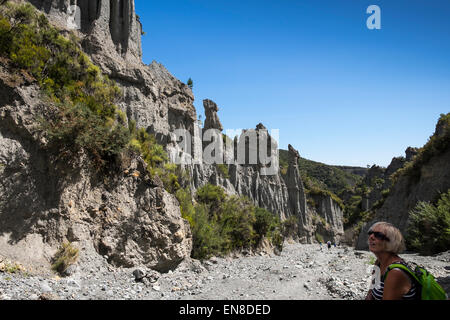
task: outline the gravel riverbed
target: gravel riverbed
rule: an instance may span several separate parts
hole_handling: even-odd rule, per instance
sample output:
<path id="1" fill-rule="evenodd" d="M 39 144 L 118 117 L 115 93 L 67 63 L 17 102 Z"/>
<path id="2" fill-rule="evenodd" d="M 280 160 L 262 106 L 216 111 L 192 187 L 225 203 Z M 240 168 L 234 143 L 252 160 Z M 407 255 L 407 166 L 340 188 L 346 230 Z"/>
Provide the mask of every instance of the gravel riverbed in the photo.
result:
<path id="1" fill-rule="evenodd" d="M 146 268 L 113 268 L 104 259 L 81 254 L 79 262 L 68 277 L 59 277 L 52 273 L 36 275 L 31 272 L 10 272 L 3 270 L 0 274 L 0 299 L 8 300 L 198 300 L 363 300 L 368 290 L 374 258 L 370 252 L 360 251 L 345 247 L 327 248 L 318 244 L 305 245 L 295 243 L 286 244 L 281 255 L 263 254 L 233 258 L 213 258 L 202 262 L 195 260 L 182 262 L 176 270 L 162 274 Z M 423 265 L 435 276 L 448 293 L 450 286 L 450 251 L 442 254 L 430 257 L 408 254 L 401 255 L 404 259 Z"/>

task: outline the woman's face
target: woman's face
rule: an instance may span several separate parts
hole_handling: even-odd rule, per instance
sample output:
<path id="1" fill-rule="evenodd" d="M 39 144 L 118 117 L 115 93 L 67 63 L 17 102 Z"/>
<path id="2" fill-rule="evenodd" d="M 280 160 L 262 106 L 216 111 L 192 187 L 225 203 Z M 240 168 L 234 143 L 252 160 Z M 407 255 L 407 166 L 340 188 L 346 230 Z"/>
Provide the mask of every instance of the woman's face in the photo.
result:
<path id="1" fill-rule="evenodd" d="M 382 233 L 380 234 L 385 235 L 385 233 L 383 229 L 378 226 L 376 226 L 370 231 L 374 233 L 369 235 L 368 242 L 369 246 L 369 250 L 374 253 L 383 252 L 385 249 L 385 239 L 380 239 L 380 236 L 377 236 L 377 233 Z"/>

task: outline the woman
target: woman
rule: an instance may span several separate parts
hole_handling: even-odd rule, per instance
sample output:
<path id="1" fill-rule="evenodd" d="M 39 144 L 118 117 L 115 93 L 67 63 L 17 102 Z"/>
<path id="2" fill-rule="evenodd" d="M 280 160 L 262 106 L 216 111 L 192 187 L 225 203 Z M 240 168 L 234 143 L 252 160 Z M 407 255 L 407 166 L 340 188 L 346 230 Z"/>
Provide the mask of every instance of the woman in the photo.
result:
<path id="1" fill-rule="evenodd" d="M 397 228 L 390 224 L 385 222 L 380 222 L 373 225 L 369 230 L 369 238 L 368 239 L 369 249 L 377 258 L 374 268 L 379 268 L 378 279 L 374 279 L 373 287 L 367 295 L 366 300 L 408 300 L 419 299 L 419 290 L 416 284 L 405 271 L 395 268 L 388 272 L 386 277 L 387 268 L 394 263 L 406 264 L 406 262 L 397 255 L 405 249 L 404 239 L 401 233 Z"/>

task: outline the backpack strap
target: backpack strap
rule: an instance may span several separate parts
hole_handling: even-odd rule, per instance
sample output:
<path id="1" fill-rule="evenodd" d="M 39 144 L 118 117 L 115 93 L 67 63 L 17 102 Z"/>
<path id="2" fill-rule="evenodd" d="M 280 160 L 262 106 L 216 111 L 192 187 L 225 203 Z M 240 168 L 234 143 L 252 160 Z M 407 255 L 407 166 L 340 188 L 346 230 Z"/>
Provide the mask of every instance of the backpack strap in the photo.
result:
<path id="1" fill-rule="evenodd" d="M 404 271 L 409 275 L 419 284 L 420 284 L 420 280 L 419 279 L 413 271 L 405 265 L 400 263 L 396 263 L 389 265 L 386 272 L 384 276 L 385 279 L 389 271 L 396 268 L 400 269 Z"/>

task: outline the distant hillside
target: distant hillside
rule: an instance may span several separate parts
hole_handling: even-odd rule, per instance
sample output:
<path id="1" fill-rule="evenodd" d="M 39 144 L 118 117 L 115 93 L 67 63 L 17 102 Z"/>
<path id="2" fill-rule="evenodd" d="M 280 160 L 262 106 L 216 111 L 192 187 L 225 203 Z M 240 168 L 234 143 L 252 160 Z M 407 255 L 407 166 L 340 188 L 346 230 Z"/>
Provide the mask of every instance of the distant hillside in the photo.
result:
<path id="1" fill-rule="evenodd" d="M 399 169 L 390 176 L 392 183 L 388 190 L 382 191 L 383 195 L 382 199 L 369 208 L 370 213 L 360 223 L 361 228 L 357 242 L 357 249 L 367 249 L 367 230 L 375 221 L 385 221 L 393 224 L 400 229 L 405 237 L 408 250 L 416 250 L 424 254 L 433 254 L 448 250 L 450 243 L 450 189 L 450 113 L 440 115 L 434 134 L 423 147 L 416 150 L 416 154 Z"/>
<path id="2" fill-rule="evenodd" d="M 344 190 L 355 187 L 360 182 L 367 172 L 368 169 L 359 167 L 339 166 L 334 166 L 325 164 L 302 158 L 299 158 L 299 168 L 303 178 L 306 177 L 310 179 L 313 184 L 330 191 L 337 195 L 341 193 Z M 288 151 L 284 150 L 280 150 L 280 167 L 282 171 L 288 166 Z"/>
<path id="3" fill-rule="evenodd" d="M 361 167 L 345 166 L 333 166 L 336 168 L 343 170 L 344 172 L 363 177 L 367 175 L 368 170 L 369 169 Z"/>

